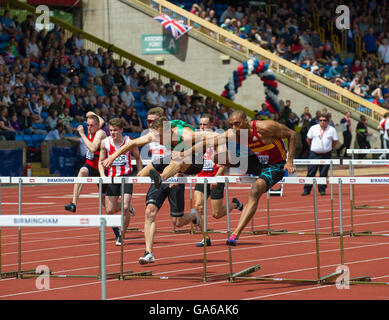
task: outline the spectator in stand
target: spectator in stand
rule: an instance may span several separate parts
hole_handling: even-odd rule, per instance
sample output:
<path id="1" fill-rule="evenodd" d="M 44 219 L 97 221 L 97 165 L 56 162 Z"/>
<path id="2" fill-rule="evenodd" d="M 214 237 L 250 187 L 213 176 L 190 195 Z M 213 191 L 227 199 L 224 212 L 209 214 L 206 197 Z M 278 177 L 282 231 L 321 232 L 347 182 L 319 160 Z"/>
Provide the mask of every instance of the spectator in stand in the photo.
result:
<path id="1" fill-rule="evenodd" d="M 15 140 L 16 132 L 16 130 L 12 127 L 8 112 L 8 108 L 3 106 L 0 110 L 0 135 L 4 136 L 6 140 Z"/>
<path id="2" fill-rule="evenodd" d="M 258 113 L 258 115 L 268 118 L 269 118 L 270 115 L 268 110 L 267 107 L 266 103 L 262 103 L 261 105 L 261 109 Z"/>
<path id="3" fill-rule="evenodd" d="M 389 64 L 389 41 L 386 37 L 379 46 L 378 49 L 378 55 L 384 65 Z"/>
<path id="4" fill-rule="evenodd" d="M 333 60 L 329 69 L 328 74 L 328 78 L 331 79 L 335 79 L 339 77 L 340 75 L 339 67 L 338 66 L 338 62 L 335 60 Z"/>
<path id="5" fill-rule="evenodd" d="M 374 28 L 370 27 L 368 31 L 370 31 L 369 32 L 365 34 L 362 40 L 363 50 L 367 52 L 367 54 L 375 55 L 377 51 L 377 38 L 375 34 L 374 33 Z"/>
<path id="6" fill-rule="evenodd" d="M 120 93 L 120 97 L 123 102 L 124 103 L 126 107 L 133 107 L 134 105 L 135 99 L 133 94 L 131 91 L 131 86 L 129 85 L 125 85 L 125 89 Z"/>

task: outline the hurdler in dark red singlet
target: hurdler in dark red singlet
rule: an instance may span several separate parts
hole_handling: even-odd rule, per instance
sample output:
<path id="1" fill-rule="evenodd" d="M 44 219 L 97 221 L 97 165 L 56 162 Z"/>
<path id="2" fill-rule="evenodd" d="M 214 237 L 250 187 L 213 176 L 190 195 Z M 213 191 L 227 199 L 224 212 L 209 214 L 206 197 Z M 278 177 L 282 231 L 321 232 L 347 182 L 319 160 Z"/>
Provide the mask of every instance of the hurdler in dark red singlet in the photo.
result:
<path id="1" fill-rule="evenodd" d="M 248 140 L 248 146 L 251 151 L 256 154 L 262 164 L 272 164 L 284 161 L 287 159 L 287 150 L 285 144 L 283 140 L 278 138 L 273 139 L 272 144 L 264 144 L 260 138 L 257 131 L 256 124 L 256 120 L 253 120 L 253 126 L 252 130 L 253 130 L 252 134 Z"/>

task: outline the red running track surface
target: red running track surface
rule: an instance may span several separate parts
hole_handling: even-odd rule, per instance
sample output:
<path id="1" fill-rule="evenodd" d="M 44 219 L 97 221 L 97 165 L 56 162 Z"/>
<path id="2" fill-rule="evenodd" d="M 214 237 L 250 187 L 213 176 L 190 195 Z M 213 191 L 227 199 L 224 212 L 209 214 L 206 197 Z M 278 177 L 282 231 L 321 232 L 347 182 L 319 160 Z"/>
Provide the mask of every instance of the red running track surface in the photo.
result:
<path id="1" fill-rule="evenodd" d="M 114 300 L 321 300 L 389 300 L 389 285 L 353 285 L 348 289 L 338 289 L 334 284 L 324 285 L 280 282 L 211 280 L 203 283 L 203 249 L 194 246 L 203 236 L 199 234 L 179 234 L 157 232 L 154 245 L 155 263 L 143 266 L 137 262 L 144 252 L 143 223 L 147 185 L 136 185 L 134 189 L 133 205 L 137 209 L 129 227 L 137 227 L 140 231 L 128 232 L 124 247 L 124 271 L 140 271 L 151 270 L 153 275 L 163 277 L 181 276 L 195 278 L 190 280 L 169 280 L 151 279 L 121 280 L 115 279 L 107 280 L 107 299 Z M 98 228 L 59 228 L 22 228 L 22 270 L 35 268 L 40 265 L 48 266 L 54 274 L 79 275 L 94 275 L 98 274 L 99 244 Z M 314 235 L 285 234 L 281 235 L 255 235 L 247 233 L 241 235 L 237 246 L 232 248 L 232 269 L 234 273 L 259 263 L 261 269 L 250 276 L 301 279 L 317 279 L 317 259 Z M 25 279 L 0 279 L 0 300 L 93 300 L 101 298 L 101 282 L 96 279 L 77 279 L 50 278 L 50 290 L 37 290 L 35 278 Z M 344 263 L 349 268 L 351 277 L 370 275 L 372 281 L 389 282 L 389 237 L 370 236 L 358 237 L 344 236 Z M 286 229 L 290 232 L 314 232 L 313 195 L 301 197 L 302 185 L 285 185 L 282 197 L 270 196 L 270 218 L 271 230 Z M 23 186 L 23 214 L 69 214 L 64 209 L 64 205 L 71 201 L 73 185 Z M 330 188 L 325 196 L 318 195 L 318 216 L 321 277 L 333 273 L 340 264 L 340 237 L 330 235 L 331 229 L 331 213 Z M 354 211 L 354 231 L 370 230 L 376 233 L 389 233 L 389 209 L 362 209 Z M 229 256 L 225 233 L 211 233 L 212 245 L 207 251 L 207 275 L 229 272 Z M 2 228 L 2 271 L 16 271 L 18 264 L 18 233 L 16 228 Z M 378 206 L 388 205 L 384 187 L 376 185 L 359 185 L 355 187 L 356 203 Z M 77 214 L 98 214 L 98 193 L 95 185 L 85 185 L 78 205 Z M 120 271 L 120 247 L 116 247 L 112 229 L 107 227 L 106 257 L 108 273 Z M 18 188 L 2 188 L 2 214 L 18 214 Z M 248 225 L 245 231 L 267 229 L 266 197 L 262 197 L 252 225 Z M 168 203 L 164 203 L 157 217 L 157 231 L 172 231 Z M 349 186 L 343 186 L 343 200 L 344 230 L 351 230 Z M 245 203 L 250 185 L 231 185 L 230 198 L 237 197 Z M 227 231 L 227 218 L 216 220 L 208 214 L 208 228 Z M 334 194 L 333 231 L 339 231 L 338 191 L 335 187 Z M 230 215 L 232 229 L 236 226 L 240 213 L 235 210 Z M 188 185 L 186 195 L 186 208 L 190 208 Z"/>

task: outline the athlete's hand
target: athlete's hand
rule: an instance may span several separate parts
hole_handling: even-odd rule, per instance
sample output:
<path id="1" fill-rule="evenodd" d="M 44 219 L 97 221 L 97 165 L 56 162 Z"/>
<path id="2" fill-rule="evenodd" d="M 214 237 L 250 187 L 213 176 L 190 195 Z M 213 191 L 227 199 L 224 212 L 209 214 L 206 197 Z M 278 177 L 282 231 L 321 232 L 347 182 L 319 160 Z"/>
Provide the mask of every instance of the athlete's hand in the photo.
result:
<path id="1" fill-rule="evenodd" d="M 283 169 L 286 170 L 288 170 L 288 173 L 291 174 L 292 174 L 296 172 L 296 168 L 294 167 L 292 162 L 287 161 Z"/>
<path id="2" fill-rule="evenodd" d="M 77 130 L 80 135 L 81 136 L 85 134 L 83 125 L 79 125 L 77 128 Z"/>
<path id="3" fill-rule="evenodd" d="M 107 159 L 104 159 L 101 163 L 104 168 L 105 169 L 107 170 L 111 168 L 112 164 L 112 160 L 109 158 L 105 158 Z"/>

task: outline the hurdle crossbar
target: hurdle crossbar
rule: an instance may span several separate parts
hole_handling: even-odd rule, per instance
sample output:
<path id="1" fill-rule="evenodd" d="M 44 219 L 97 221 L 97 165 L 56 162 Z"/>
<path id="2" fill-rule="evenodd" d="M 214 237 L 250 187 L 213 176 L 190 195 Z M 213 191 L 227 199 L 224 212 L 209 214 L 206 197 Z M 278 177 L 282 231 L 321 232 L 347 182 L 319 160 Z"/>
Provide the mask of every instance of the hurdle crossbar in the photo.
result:
<path id="1" fill-rule="evenodd" d="M 360 184 L 375 184 L 382 185 L 389 184 L 389 177 L 334 177 L 329 179 L 329 184 L 338 184 L 340 180 L 342 184 L 353 186 Z M 351 205 L 350 210 L 352 229 L 351 236 L 381 236 L 385 237 L 389 236 L 389 233 L 374 233 L 370 231 L 363 231 L 355 232 L 354 229 L 353 206 Z M 350 198 L 353 196 L 350 192 Z M 352 200 L 349 201 L 353 204 Z"/>
<path id="2" fill-rule="evenodd" d="M 317 204 L 317 193 L 316 186 L 318 182 L 322 183 L 326 183 L 327 178 L 301 178 L 295 177 L 295 179 L 290 179 L 284 180 L 288 183 L 294 184 L 295 183 L 309 183 L 313 185 L 314 214 L 315 230 L 315 245 L 316 263 L 317 279 L 292 279 L 286 278 L 264 277 L 247 277 L 248 274 L 255 272 L 260 269 L 260 265 L 256 265 L 239 272 L 232 274 L 229 279 L 230 283 L 238 280 L 269 281 L 274 282 L 287 282 L 305 284 L 303 283 L 312 284 L 326 284 L 330 283 L 342 273 L 338 272 L 325 276 L 321 276 L 320 258 L 319 239 L 318 225 Z"/>

